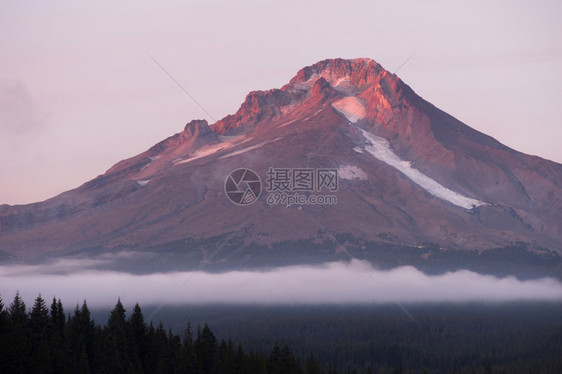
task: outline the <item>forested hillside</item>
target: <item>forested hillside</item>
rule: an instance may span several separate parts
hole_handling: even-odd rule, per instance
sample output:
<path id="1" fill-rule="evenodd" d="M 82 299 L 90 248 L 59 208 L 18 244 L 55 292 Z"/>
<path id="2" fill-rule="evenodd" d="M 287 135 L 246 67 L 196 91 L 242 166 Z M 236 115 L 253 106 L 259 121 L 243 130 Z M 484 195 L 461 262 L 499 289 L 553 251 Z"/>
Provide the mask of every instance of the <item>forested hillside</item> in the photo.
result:
<path id="1" fill-rule="evenodd" d="M 269 355 L 254 352 L 246 353 L 240 345 L 228 340 L 217 341 L 215 335 L 206 324 L 193 331 L 189 321 L 182 337 L 165 329 L 162 324 L 155 326 L 146 323 L 140 307 L 137 303 L 128 319 L 123 305 L 119 299 L 112 311 L 105 326 L 96 325 L 92 319 L 86 301 L 67 318 L 61 300 L 53 299 L 50 309 L 41 295 L 36 298 L 30 312 L 26 312 L 26 305 L 18 293 L 7 310 L 0 298 L 0 373 L 192 373 L 321 373 L 320 367 L 312 358 L 303 365 L 298 362 L 288 346 L 275 345 Z"/>
<path id="2" fill-rule="evenodd" d="M 415 319 L 409 320 L 392 306 L 235 306 L 221 305 L 170 307 L 157 313 L 167 324 L 147 322 L 138 303 L 128 315 L 120 299 L 108 314 L 105 325 L 96 324 L 86 301 L 70 313 L 66 312 L 60 299 L 53 299 L 50 308 L 40 295 L 36 299 L 29 310 L 18 293 L 7 307 L 0 297 L 0 373 L 265 373 L 487 373 L 562 373 L 562 317 L 559 303 L 484 305 L 450 305 L 408 306 Z M 186 317 L 187 313 L 196 326 L 192 326 Z"/>

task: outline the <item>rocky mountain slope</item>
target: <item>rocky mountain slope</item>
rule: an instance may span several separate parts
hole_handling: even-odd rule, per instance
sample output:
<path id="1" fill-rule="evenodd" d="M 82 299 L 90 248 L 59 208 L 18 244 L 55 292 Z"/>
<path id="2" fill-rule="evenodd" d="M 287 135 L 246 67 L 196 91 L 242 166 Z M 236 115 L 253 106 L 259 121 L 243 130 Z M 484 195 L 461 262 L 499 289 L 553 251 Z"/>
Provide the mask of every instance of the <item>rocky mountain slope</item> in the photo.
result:
<path id="1" fill-rule="evenodd" d="M 303 68 L 283 88 L 249 93 L 238 111 L 211 125 L 201 119 L 188 123 L 183 131 L 162 141 L 143 153 L 118 163 L 102 175 L 77 188 L 42 202 L 20 206 L 0 205 L 0 250 L 4 258 L 29 259 L 93 251 L 100 253 L 121 250 L 183 252 L 198 252 L 197 258 L 203 257 L 213 249 L 197 243 L 213 243 L 215 248 L 229 242 L 229 258 L 250 258 L 257 255 L 273 266 L 282 254 L 272 250 L 277 244 L 302 241 L 322 244 L 341 234 L 352 242 L 418 248 L 437 248 L 441 250 L 485 250 L 523 244 L 532 253 L 562 253 L 562 165 L 538 157 L 522 154 L 471 128 L 421 98 L 401 80 L 371 59 L 331 59 Z M 237 168 L 250 168 L 261 178 L 261 194 L 254 203 L 241 206 L 232 203 L 225 192 L 225 179 Z M 337 186 L 303 185 L 310 170 L 316 179 L 320 170 L 337 176 Z M 300 173 L 305 180 L 286 180 L 290 188 L 273 190 L 283 172 Z M 302 195 L 308 204 L 282 204 L 274 199 Z M 314 199 L 336 197 L 330 204 L 311 203 L 311 195 Z M 264 248 L 259 254 L 244 248 Z M 327 251 L 338 251 L 339 243 Z"/>

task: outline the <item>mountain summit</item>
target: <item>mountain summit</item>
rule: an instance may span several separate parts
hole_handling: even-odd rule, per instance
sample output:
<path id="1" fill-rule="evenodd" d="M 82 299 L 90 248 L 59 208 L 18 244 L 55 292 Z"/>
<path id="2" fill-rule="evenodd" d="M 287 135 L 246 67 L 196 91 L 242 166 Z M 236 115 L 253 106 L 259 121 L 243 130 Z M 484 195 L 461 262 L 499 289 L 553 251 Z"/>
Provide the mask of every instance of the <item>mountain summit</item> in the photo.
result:
<path id="1" fill-rule="evenodd" d="M 283 88 L 250 92 L 237 112 L 210 125 L 204 120 L 191 121 L 181 132 L 163 140 L 145 152 L 116 164 L 102 175 L 73 190 L 43 202 L 21 206 L 0 206 L 0 251 L 5 259 L 25 259 L 74 254 L 96 254 L 126 250 L 164 254 L 172 260 L 178 255 L 188 263 L 204 258 L 216 248 L 224 248 L 222 256 L 211 261 L 245 265 L 255 263 L 269 266 L 289 262 L 286 256 L 295 256 L 293 263 L 312 262 L 338 255 L 340 245 L 356 245 L 366 257 L 394 248 L 405 248 L 424 260 L 435 251 L 460 254 L 469 250 L 485 251 L 500 248 L 523 248 L 528 254 L 547 253 L 553 256 L 562 253 L 562 165 L 512 150 L 494 139 L 471 128 L 419 97 L 411 88 L 372 59 L 328 59 L 302 69 Z M 228 188 L 251 188 L 251 204 L 233 204 Z M 337 177 L 336 185 L 322 185 L 328 177 Z M 231 173 L 247 167 L 255 174 Z M 285 201 L 289 196 L 301 198 L 300 202 Z"/>

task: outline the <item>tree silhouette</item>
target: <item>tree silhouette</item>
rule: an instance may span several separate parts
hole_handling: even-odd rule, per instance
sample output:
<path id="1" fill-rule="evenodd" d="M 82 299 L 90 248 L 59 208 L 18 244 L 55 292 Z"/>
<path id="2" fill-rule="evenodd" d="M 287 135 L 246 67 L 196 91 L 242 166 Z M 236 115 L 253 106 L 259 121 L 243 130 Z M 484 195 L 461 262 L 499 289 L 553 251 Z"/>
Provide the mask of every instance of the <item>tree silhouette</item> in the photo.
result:
<path id="1" fill-rule="evenodd" d="M 200 372 L 205 373 L 210 373 L 213 368 L 215 361 L 215 356 L 217 348 L 217 341 L 215 336 L 206 323 L 202 330 L 198 328 L 197 337 L 195 343 L 195 351 L 198 364 L 198 368 Z"/>
<path id="2" fill-rule="evenodd" d="M 33 363 L 31 370 L 36 373 L 44 373 L 50 371 L 52 354 L 50 347 L 49 310 L 45 301 L 39 294 L 34 303 L 29 318 L 30 333 L 29 342 L 31 354 L 37 358 Z"/>
<path id="3" fill-rule="evenodd" d="M 9 317 L 8 313 L 5 309 L 3 301 L 0 296 L 0 372 L 4 373 L 8 372 L 8 357 L 6 353 L 8 352 L 8 344 L 10 344 L 8 339 L 9 329 Z"/>
<path id="4" fill-rule="evenodd" d="M 12 373 L 24 373 L 27 371 L 29 363 L 28 358 L 30 355 L 28 341 L 28 316 L 26 313 L 26 306 L 18 291 L 8 309 L 9 319 L 9 326 L 7 336 L 7 341 L 9 342 L 6 348 L 7 362 L 7 372 Z"/>
<path id="5" fill-rule="evenodd" d="M 126 318 L 126 311 L 120 299 L 119 299 L 111 312 L 107 323 L 103 331 L 104 352 L 103 353 L 105 358 L 104 363 L 106 370 L 110 372 L 117 372 L 122 373 L 142 371 L 139 359 L 137 355 L 132 332 Z"/>

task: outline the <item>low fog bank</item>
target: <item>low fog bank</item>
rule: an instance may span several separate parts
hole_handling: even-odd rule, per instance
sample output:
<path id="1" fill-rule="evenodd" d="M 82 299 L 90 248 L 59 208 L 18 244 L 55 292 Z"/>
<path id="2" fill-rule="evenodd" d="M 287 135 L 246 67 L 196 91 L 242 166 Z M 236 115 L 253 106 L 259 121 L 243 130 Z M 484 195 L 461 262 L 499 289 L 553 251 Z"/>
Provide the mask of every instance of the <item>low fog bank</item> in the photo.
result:
<path id="1" fill-rule="evenodd" d="M 361 266 L 355 263 L 334 262 L 316 266 L 299 266 L 281 267 L 266 271 L 232 271 L 223 273 L 187 272 L 158 273 L 143 275 L 92 269 L 97 260 L 62 260 L 48 265 L 22 265 L 0 266 L 0 295 L 7 307 L 18 290 L 29 307 L 38 294 L 49 301 L 52 297 L 60 298 L 67 307 L 82 303 L 84 299 L 93 307 L 112 307 L 119 296 L 127 306 L 139 301 L 142 306 L 163 304 L 240 303 L 291 304 L 392 303 L 392 299 L 379 285 L 383 287 L 396 299 L 402 303 L 486 301 L 498 302 L 523 300 L 536 301 L 544 300 L 562 301 L 562 283 L 552 278 L 522 281 L 509 277 L 501 279 L 464 270 L 431 277 L 410 266 L 402 267 L 387 271 L 377 270 L 364 261 Z"/>

